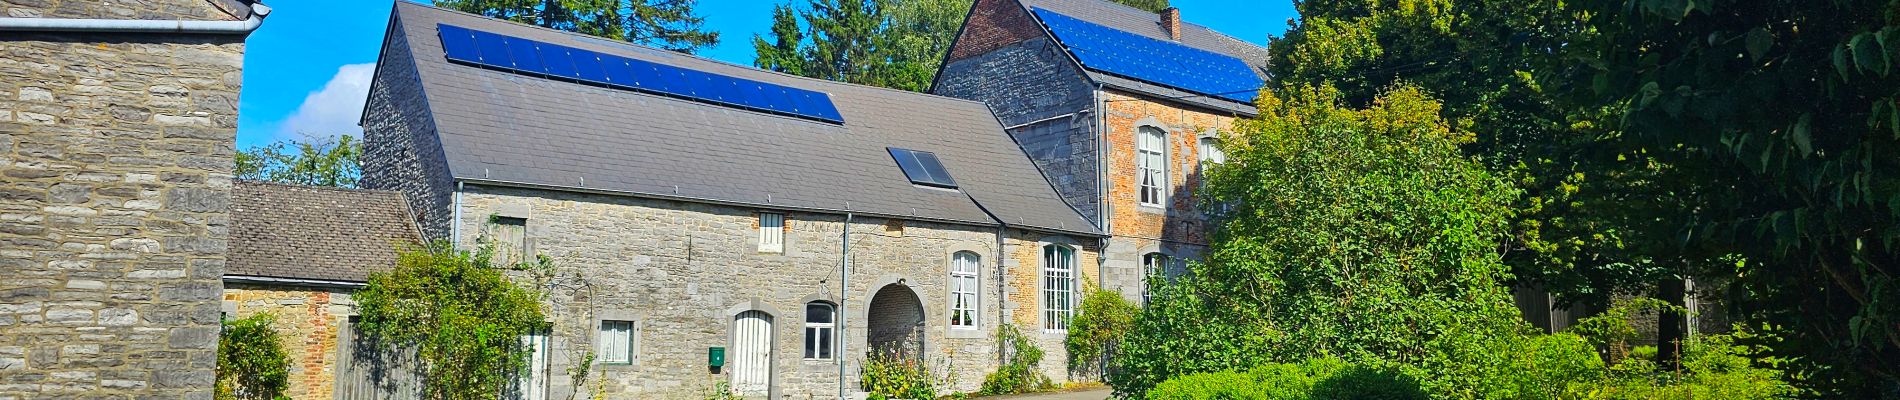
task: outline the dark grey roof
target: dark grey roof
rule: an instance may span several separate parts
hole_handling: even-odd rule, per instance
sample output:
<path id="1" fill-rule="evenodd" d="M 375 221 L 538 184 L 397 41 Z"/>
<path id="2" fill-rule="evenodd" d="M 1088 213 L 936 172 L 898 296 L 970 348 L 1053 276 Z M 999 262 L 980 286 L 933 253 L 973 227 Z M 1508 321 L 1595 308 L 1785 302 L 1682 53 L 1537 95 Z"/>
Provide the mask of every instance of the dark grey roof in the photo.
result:
<path id="1" fill-rule="evenodd" d="M 1170 42 L 1171 38 L 1163 27 L 1159 14 L 1105 0 L 1018 0 L 1025 9 L 1040 8 L 1111 28 Z M 1235 57 L 1248 64 L 1263 81 L 1269 79 L 1268 71 L 1269 55 L 1265 48 L 1187 21 L 1188 15 L 1183 15 L 1182 38 L 1177 43 L 1194 48 Z M 1251 104 L 1180 90 L 1172 87 L 1157 85 L 1091 70 L 1086 70 L 1092 80 L 1131 91 L 1241 114 L 1254 115 L 1258 110 Z"/>
<path id="2" fill-rule="evenodd" d="M 301 186 L 239 180 L 233 183 L 230 240 L 225 275 L 352 282 L 365 282 L 370 272 L 387 270 L 395 266 L 400 247 L 419 244 L 421 236 L 408 212 L 408 204 L 398 192 Z"/>
<path id="3" fill-rule="evenodd" d="M 580 189 L 801 210 L 840 211 L 990 226 L 998 224 L 1093 235 L 1100 233 L 1062 199 L 983 103 L 792 76 L 670 52 L 398 1 L 395 12 L 413 55 L 452 175 L 457 179 Z M 436 32 L 440 23 L 623 56 L 668 65 L 828 93 L 846 121 L 841 125 L 772 115 L 678 99 L 491 70 L 447 62 Z M 935 153 L 960 185 L 960 191 L 919 187 L 910 183 L 885 148 L 896 147 Z"/>

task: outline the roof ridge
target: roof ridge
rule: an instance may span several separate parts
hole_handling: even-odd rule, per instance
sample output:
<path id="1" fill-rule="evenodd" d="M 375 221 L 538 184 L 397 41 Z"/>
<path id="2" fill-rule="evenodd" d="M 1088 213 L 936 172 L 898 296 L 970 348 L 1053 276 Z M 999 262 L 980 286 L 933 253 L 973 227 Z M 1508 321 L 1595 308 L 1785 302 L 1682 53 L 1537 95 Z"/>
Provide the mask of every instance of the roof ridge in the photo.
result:
<path id="1" fill-rule="evenodd" d="M 312 189 L 341 192 L 348 192 L 378 194 L 390 194 L 401 195 L 401 192 L 392 190 L 380 189 L 354 188 L 298 184 L 239 178 L 233 178 L 233 182 L 238 183 L 257 185 L 276 186 L 289 188 Z"/>
<path id="2" fill-rule="evenodd" d="M 403 0 L 397 2 L 476 18 L 481 18 L 564 35 L 581 39 L 591 39 L 595 41 L 605 41 L 612 45 L 621 45 L 667 53 L 669 55 L 678 56 L 720 64 L 783 77 L 825 84 L 831 84 L 865 88 L 924 96 L 937 99 L 981 105 L 987 105 L 978 101 L 914 91 L 810 77 L 766 69 L 688 53 L 683 53 L 632 42 L 607 38 L 550 28 L 450 9 L 428 4 L 417 3 L 412 0 Z"/>

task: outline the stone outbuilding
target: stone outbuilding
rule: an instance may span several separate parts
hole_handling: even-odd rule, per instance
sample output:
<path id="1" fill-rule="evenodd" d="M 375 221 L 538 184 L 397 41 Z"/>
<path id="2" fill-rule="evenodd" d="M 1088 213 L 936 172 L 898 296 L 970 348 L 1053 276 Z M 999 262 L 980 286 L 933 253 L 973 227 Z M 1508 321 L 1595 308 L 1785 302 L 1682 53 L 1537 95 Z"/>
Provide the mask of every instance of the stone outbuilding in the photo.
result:
<path id="1" fill-rule="evenodd" d="M 549 295 L 550 330 L 523 338 L 534 347 L 533 372 L 519 384 L 525 398 L 697 398 L 723 382 L 745 397 L 829 398 L 858 392 L 859 368 L 872 352 L 906 354 L 925 363 L 955 391 L 974 391 L 1001 360 L 995 334 L 1004 323 L 1019 327 L 1045 348 L 1044 372 L 1060 380 L 1067 376 L 1061 340 L 1085 282 L 1099 276 L 1101 231 L 1068 204 L 983 103 L 787 75 L 666 51 L 398 1 L 361 121 L 365 129 L 364 186 L 405 193 L 425 235 L 466 249 L 493 245 L 502 264 L 547 257 L 555 268 L 525 274 Z"/>
<path id="2" fill-rule="evenodd" d="M 94 398 L 211 399 L 219 328 L 218 298 L 225 266 L 238 98 L 241 87 L 246 35 L 262 24 L 268 8 L 249 0 L 151 0 L 145 1 L 36 0 L 0 2 L 0 102 L 0 399 Z"/>
<path id="3" fill-rule="evenodd" d="M 288 396 L 297 399 L 351 399 L 398 398 L 385 393 L 378 398 L 367 368 L 354 360 L 350 317 L 356 313 L 349 296 L 367 282 L 370 273 L 393 269 L 401 251 L 420 248 L 422 236 L 402 195 L 398 192 L 303 186 L 240 180 L 233 183 L 230 251 L 225 272 L 222 311 L 226 318 L 243 318 L 259 313 L 271 313 L 291 359 Z"/>
<path id="4" fill-rule="evenodd" d="M 985 102 L 1055 184 L 1063 198 L 1113 237 L 1107 240 L 1102 285 L 1137 301 L 1144 297 L 1147 276 L 1180 274 L 1185 260 L 1199 260 L 1208 245 L 1209 213 L 1198 206 L 1194 194 L 1205 166 L 1226 160 L 1219 146 L 1220 136 L 1236 120 L 1257 115 L 1252 100 L 1267 80 L 1267 49 L 1183 20 L 1177 8 L 1155 13 L 1104 0 L 976 0 L 934 83 L 930 93 Z"/>

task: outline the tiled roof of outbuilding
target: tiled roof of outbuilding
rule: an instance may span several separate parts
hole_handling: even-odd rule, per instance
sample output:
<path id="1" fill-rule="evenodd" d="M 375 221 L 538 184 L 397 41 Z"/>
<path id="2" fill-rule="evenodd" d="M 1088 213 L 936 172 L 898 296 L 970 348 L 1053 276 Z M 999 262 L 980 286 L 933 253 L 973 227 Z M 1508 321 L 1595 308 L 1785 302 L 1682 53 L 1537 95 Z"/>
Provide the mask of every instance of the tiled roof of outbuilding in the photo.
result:
<path id="1" fill-rule="evenodd" d="M 1158 40 L 1168 41 L 1172 38 L 1163 27 L 1160 14 L 1105 0 L 1018 0 L 1026 9 L 1039 8 L 1092 23 Z M 1235 57 L 1248 64 L 1261 79 L 1268 80 L 1269 53 L 1265 48 L 1219 32 L 1207 27 L 1187 22 L 1184 15 L 1182 26 L 1181 38 L 1177 43 L 1193 48 Z M 1203 96 L 1183 90 L 1089 70 L 1090 78 L 1108 85 L 1156 96 L 1249 115 L 1258 112 L 1252 105 L 1211 96 Z"/>
<path id="2" fill-rule="evenodd" d="M 396 192 L 303 186 L 240 180 L 233 184 L 229 251 L 225 275 L 346 282 L 365 282 L 370 272 L 394 268 L 400 247 L 419 244 L 420 237 L 403 196 Z"/>
<path id="3" fill-rule="evenodd" d="M 671 52 L 398 1 L 395 14 L 413 57 L 451 174 L 461 180 L 607 192 L 784 209 L 857 213 L 988 226 L 1003 225 L 1099 236 L 1093 225 L 1065 202 L 984 104 L 952 98 L 793 76 Z M 483 68 L 447 61 L 438 36 L 439 23 L 678 67 L 827 93 L 846 122 L 836 124 L 762 113 L 649 94 Z M 913 186 L 885 148 L 894 147 L 935 153 L 960 186 L 957 191 Z"/>

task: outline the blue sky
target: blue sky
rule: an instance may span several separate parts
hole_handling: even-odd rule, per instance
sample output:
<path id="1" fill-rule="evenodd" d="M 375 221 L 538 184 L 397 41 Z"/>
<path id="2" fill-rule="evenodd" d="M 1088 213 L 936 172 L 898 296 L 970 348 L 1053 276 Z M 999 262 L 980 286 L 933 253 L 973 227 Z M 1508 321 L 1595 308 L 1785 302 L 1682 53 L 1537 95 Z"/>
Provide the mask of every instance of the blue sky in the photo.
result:
<path id="1" fill-rule="evenodd" d="M 238 146 L 242 148 L 285 139 L 359 133 L 357 122 L 392 6 L 392 0 L 294 0 L 271 2 L 274 11 L 261 28 L 248 38 L 243 91 L 240 98 Z M 1291 0 L 1172 0 L 1187 21 L 1208 26 L 1235 37 L 1264 45 L 1269 36 L 1284 33 L 1288 19 L 1294 17 Z M 721 32 L 722 42 L 717 47 L 700 52 L 702 56 L 748 65 L 754 57 L 750 37 L 769 28 L 771 6 L 787 0 L 700 0 L 699 7 L 709 29 Z M 791 0 L 802 5 L 805 0 Z"/>

